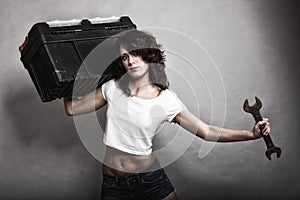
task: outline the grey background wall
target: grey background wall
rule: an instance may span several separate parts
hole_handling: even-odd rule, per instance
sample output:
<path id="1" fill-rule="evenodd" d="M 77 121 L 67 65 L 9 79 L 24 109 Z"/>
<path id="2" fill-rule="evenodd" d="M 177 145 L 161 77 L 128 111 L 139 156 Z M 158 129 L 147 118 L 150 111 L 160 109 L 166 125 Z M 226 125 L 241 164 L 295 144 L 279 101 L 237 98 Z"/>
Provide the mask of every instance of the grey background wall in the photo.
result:
<path id="1" fill-rule="evenodd" d="M 88 152 L 78 136 L 72 118 L 65 116 L 61 100 L 48 103 L 42 103 L 34 88 L 29 76 L 19 60 L 18 46 L 22 43 L 31 26 L 36 22 L 63 19 L 103 17 L 127 15 L 140 27 L 163 27 L 182 32 L 204 46 L 218 66 L 223 79 L 226 92 L 226 116 L 224 126 L 237 129 L 252 129 L 253 119 L 240 108 L 245 98 L 249 98 L 253 102 L 255 94 L 264 101 L 262 113 L 270 118 L 272 125 L 272 140 L 281 147 L 283 152 L 281 159 L 270 162 L 264 156 L 265 146 L 262 140 L 225 144 L 217 144 L 205 158 L 199 159 L 198 152 L 202 142 L 197 138 L 184 154 L 177 160 L 165 168 L 181 199 L 216 199 L 225 198 L 238 199 L 299 199 L 300 178 L 299 117 L 299 84 L 300 50 L 299 5 L 298 1 L 252 0 L 220 0 L 180 1 L 176 0 L 156 1 L 132 0 L 124 1 L 90 0 L 82 1 L 34 0 L 20 1 L 0 0 L 0 59 L 0 114 L 0 199 L 97 199 L 102 178 L 101 171 L 101 163 Z M 202 97 L 204 102 L 199 102 L 200 107 L 206 115 L 201 113 L 201 119 L 209 123 L 210 116 L 206 103 L 207 97 Z M 178 93 L 184 99 L 188 98 L 182 93 Z"/>

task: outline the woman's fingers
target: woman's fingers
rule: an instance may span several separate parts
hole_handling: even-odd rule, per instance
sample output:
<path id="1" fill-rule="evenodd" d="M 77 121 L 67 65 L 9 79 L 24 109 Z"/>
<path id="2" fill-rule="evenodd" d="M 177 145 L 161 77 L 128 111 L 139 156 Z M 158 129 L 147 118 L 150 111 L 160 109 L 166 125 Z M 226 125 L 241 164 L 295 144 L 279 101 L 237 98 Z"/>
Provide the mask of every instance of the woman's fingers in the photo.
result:
<path id="1" fill-rule="evenodd" d="M 256 123 L 253 129 L 253 134 L 254 132 L 255 137 L 259 138 L 261 137 L 269 134 L 271 129 L 270 127 L 270 123 L 268 118 L 263 118 L 263 120 L 258 122 L 259 123 Z"/>
<path id="2" fill-rule="evenodd" d="M 269 122 L 269 119 L 267 118 L 263 118 L 263 121 L 265 121 Z"/>
<path id="3" fill-rule="evenodd" d="M 270 124 L 268 118 L 263 118 L 263 120 L 259 122 L 258 121 L 258 125 L 261 129 L 262 127 L 261 134 L 264 135 L 268 135 L 270 132 Z"/>

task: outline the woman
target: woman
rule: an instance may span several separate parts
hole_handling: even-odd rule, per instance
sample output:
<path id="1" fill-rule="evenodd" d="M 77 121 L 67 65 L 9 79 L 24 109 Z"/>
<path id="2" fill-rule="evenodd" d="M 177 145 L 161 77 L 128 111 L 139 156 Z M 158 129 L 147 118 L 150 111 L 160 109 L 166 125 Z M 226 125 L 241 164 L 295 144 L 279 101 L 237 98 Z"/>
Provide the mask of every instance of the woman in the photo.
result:
<path id="1" fill-rule="evenodd" d="M 116 44 L 119 52 L 119 56 L 118 60 L 119 66 L 114 75 L 114 79 L 108 81 L 94 91 L 86 95 L 82 99 L 70 101 L 64 98 L 65 110 L 68 115 L 77 115 L 93 111 L 99 109 L 107 104 L 107 121 L 105 134 L 103 140 L 107 147 L 106 155 L 102 166 L 103 170 L 103 179 L 101 195 L 101 199 L 158 199 L 177 199 L 175 190 L 163 169 L 159 169 L 159 164 L 152 151 L 152 139 L 159 126 L 166 122 L 175 122 L 187 130 L 201 138 L 210 141 L 226 142 L 245 141 L 260 138 L 262 134 L 267 135 L 270 131 L 270 126 L 267 118 L 255 124 L 253 131 L 224 129 L 206 124 L 191 113 L 176 96 L 176 94 L 168 89 L 169 83 L 165 71 L 165 57 L 160 45 L 158 45 L 155 38 L 151 35 L 141 31 L 135 30 L 124 33 L 118 40 Z"/>

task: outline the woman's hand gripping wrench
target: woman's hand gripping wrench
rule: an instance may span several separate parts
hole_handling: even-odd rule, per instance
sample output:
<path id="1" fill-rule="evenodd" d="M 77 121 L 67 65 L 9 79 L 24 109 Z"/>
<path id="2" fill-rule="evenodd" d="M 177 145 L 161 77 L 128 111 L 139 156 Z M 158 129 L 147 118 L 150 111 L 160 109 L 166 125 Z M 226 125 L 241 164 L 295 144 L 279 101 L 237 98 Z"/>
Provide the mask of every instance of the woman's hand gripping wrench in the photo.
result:
<path id="1" fill-rule="evenodd" d="M 243 108 L 244 108 L 244 111 L 252 114 L 256 122 L 256 123 L 263 120 L 263 119 L 259 111 L 262 106 L 262 104 L 259 98 L 255 97 L 256 101 L 256 102 L 253 106 L 249 106 L 248 101 L 248 99 L 245 100 Z M 277 153 L 277 158 L 279 158 L 281 154 L 281 150 L 280 148 L 275 146 L 272 141 L 270 135 L 263 135 L 263 138 L 267 146 L 267 149 L 265 153 L 266 157 L 270 160 L 271 160 L 271 154 L 276 153 Z M 260 127 L 260 130 L 264 129 L 262 128 L 264 127 Z"/>

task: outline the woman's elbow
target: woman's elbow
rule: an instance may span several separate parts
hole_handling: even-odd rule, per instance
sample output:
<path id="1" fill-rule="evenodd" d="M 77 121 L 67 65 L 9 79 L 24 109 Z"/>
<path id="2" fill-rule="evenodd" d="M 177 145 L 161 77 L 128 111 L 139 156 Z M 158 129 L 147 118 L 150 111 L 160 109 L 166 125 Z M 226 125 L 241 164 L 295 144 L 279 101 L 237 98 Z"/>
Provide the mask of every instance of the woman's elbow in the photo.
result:
<path id="1" fill-rule="evenodd" d="M 72 101 L 67 101 L 69 100 L 64 99 L 64 103 L 65 111 L 66 115 L 71 116 L 73 116 Z"/>
<path id="2" fill-rule="evenodd" d="M 202 127 L 197 129 L 197 133 L 196 135 L 200 138 L 206 141 L 210 141 L 209 134 L 210 130 L 210 126 L 203 123 L 201 126 Z"/>
<path id="3" fill-rule="evenodd" d="M 69 110 L 66 110 L 67 117 L 68 116 L 73 116 L 73 112 Z"/>

